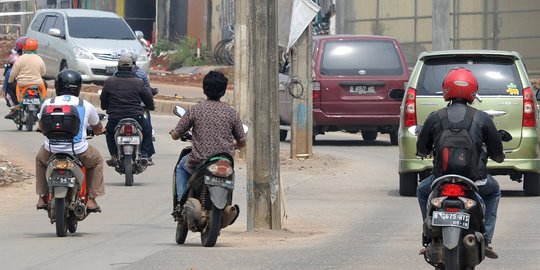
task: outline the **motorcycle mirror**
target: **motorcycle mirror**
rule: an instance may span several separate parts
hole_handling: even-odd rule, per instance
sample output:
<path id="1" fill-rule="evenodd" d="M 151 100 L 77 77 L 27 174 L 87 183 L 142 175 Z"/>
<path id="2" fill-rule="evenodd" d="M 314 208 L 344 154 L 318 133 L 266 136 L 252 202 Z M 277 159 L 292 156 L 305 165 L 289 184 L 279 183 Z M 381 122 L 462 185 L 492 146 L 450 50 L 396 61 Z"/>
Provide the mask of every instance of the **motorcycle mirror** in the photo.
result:
<path id="1" fill-rule="evenodd" d="M 103 121 L 107 119 L 108 117 L 107 115 L 102 113 L 98 113 L 99 119 L 101 121 Z"/>
<path id="2" fill-rule="evenodd" d="M 178 116 L 180 117 L 184 117 L 182 116 L 185 115 L 186 112 L 185 109 L 180 106 L 179 107 L 178 105 L 173 108 L 173 113 Z"/>
<path id="3" fill-rule="evenodd" d="M 244 133 L 247 133 L 249 128 L 248 127 L 248 126 L 244 124 L 242 125 L 243 127 Z"/>
<path id="4" fill-rule="evenodd" d="M 504 130 L 499 130 L 498 132 L 502 141 L 504 142 L 508 142 L 512 140 L 513 139 L 510 133 Z"/>
<path id="5" fill-rule="evenodd" d="M 419 135 L 422 128 L 422 126 L 417 126 L 416 125 L 409 127 L 408 130 L 409 133 L 415 136 L 418 136 Z"/>
<path id="6" fill-rule="evenodd" d="M 100 89 L 97 91 L 98 95 L 101 95 L 102 91 L 102 89 Z"/>

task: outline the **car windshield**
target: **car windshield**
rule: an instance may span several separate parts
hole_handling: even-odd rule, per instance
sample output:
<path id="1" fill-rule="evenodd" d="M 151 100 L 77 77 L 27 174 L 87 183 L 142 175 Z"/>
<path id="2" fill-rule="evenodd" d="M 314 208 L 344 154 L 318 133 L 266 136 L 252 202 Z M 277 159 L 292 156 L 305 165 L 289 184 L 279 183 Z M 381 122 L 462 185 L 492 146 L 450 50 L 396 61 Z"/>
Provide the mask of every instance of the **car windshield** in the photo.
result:
<path id="1" fill-rule="evenodd" d="M 333 76 L 337 75 L 354 76 L 363 75 L 368 76 L 391 75 L 400 75 L 404 72 L 399 55 L 393 42 L 382 40 L 342 40 L 340 41 L 328 41 L 324 43 L 323 55 L 320 69 L 321 75 Z"/>
<path id="2" fill-rule="evenodd" d="M 521 94 L 522 86 L 518 71 L 513 59 L 506 57 L 499 57 L 493 56 L 489 57 L 483 56 L 449 56 L 447 57 L 439 57 L 426 60 L 419 77 L 416 90 L 418 95 L 442 95 L 442 85 L 445 75 L 451 70 L 458 67 L 464 67 L 470 70 L 476 76 L 479 87 L 478 93 L 481 95 L 517 95 Z"/>
<path id="3" fill-rule="evenodd" d="M 135 36 L 127 24 L 122 19 L 118 18 L 96 17 L 68 17 L 69 33 L 70 36 L 76 38 L 85 38 L 108 39 L 119 39 L 134 40 Z"/>

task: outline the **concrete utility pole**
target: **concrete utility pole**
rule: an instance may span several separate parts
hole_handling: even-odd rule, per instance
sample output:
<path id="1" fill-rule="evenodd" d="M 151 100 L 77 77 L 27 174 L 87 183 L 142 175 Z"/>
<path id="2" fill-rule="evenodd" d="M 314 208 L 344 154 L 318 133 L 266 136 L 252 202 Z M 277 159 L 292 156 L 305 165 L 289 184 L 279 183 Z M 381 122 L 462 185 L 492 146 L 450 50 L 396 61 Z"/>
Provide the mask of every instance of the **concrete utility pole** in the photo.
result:
<path id="1" fill-rule="evenodd" d="M 337 0 L 335 1 L 336 9 L 336 13 L 335 17 L 336 23 L 336 34 L 345 34 L 345 24 L 346 10 L 347 1 L 345 0 Z"/>
<path id="2" fill-rule="evenodd" d="M 291 158 L 309 158 L 312 154 L 313 115 L 312 112 L 312 62 L 311 51 L 312 35 L 311 24 L 304 31 L 298 40 L 293 51 L 292 64 L 292 79 L 298 83 L 293 83 L 293 105 L 291 127 L 291 141 L 290 145 Z"/>
<path id="3" fill-rule="evenodd" d="M 433 0 L 433 5 L 432 28 L 432 51 L 442 50 L 446 50 L 450 49 L 450 1 L 446 0 Z"/>
<path id="4" fill-rule="evenodd" d="M 277 29 L 277 0 L 249 0 L 242 3 L 242 7 L 246 3 L 248 17 L 246 22 L 248 37 L 246 41 L 246 49 L 243 53 L 247 59 L 247 88 L 251 92 L 248 96 L 247 111 L 249 115 L 248 125 L 251 129 L 248 133 L 247 158 L 247 227 L 248 231 L 258 228 L 265 228 L 279 231 L 282 227 L 281 220 L 281 213 L 279 155 L 279 125 L 278 102 L 278 60 Z"/>

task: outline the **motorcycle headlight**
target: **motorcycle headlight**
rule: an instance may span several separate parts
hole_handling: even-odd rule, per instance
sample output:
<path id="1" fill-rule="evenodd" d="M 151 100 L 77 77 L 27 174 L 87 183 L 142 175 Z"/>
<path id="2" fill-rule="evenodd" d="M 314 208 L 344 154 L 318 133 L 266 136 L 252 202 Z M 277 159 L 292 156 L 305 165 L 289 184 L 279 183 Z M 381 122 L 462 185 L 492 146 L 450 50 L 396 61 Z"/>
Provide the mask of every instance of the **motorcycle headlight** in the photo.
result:
<path id="1" fill-rule="evenodd" d="M 74 47 L 73 50 L 73 52 L 76 58 L 87 59 L 93 59 L 93 57 L 91 53 L 90 53 L 86 50 L 79 47 Z"/>

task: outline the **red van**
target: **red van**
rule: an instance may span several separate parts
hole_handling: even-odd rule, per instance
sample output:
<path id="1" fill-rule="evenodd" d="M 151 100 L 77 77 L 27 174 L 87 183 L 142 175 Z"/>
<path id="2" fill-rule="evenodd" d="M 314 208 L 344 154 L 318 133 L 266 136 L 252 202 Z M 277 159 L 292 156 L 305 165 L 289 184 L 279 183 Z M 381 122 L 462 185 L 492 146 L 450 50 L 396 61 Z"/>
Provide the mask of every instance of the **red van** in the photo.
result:
<path id="1" fill-rule="evenodd" d="M 397 146 L 397 134 L 399 125 L 400 107 L 409 73 L 403 53 L 397 40 L 391 37 L 379 36 L 334 35 L 330 36 L 317 36 L 313 38 L 313 60 L 314 64 L 313 93 L 313 135 L 322 134 L 328 131 L 343 131 L 353 133 L 361 132 L 364 141 L 371 141 L 376 140 L 378 133 L 388 133 L 392 144 Z M 292 96 L 285 91 L 280 91 L 280 117 L 281 125 L 290 125 Z M 282 129 L 280 133 L 280 139 L 285 140 L 287 133 L 287 129 Z"/>

